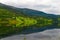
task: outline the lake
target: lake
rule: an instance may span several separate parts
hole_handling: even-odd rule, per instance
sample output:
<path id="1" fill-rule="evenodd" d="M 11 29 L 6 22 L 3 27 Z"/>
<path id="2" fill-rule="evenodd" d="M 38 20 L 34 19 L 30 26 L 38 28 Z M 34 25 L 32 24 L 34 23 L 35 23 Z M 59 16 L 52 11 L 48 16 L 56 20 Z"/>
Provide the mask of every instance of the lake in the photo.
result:
<path id="1" fill-rule="evenodd" d="M 46 30 L 41 32 L 29 34 L 27 35 L 25 35 L 26 40 L 60 40 L 60 29 L 52 29 L 50 30 Z M 22 34 L 20 35 L 15 35 L 4 38 L 0 39 L 3 40 L 24 40 L 24 35 Z"/>

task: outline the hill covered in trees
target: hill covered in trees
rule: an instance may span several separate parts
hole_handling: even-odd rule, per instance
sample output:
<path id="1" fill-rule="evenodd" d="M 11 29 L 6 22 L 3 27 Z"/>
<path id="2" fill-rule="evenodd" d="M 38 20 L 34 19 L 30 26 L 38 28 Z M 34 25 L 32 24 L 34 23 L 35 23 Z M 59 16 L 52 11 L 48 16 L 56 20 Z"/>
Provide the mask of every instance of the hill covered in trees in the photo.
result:
<path id="1" fill-rule="evenodd" d="M 55 28 L 59 28 L 60 26 L 60 16 L 51 14 L 47 14 L 41 11 L 31 10 L 33 9 L 22 8 L 18 8 L 6 5 L 0 3 L 0 38 L 11 35 L 16 34 L 27 34 L 31 33 L 38 32 L 49 29 Z"/>

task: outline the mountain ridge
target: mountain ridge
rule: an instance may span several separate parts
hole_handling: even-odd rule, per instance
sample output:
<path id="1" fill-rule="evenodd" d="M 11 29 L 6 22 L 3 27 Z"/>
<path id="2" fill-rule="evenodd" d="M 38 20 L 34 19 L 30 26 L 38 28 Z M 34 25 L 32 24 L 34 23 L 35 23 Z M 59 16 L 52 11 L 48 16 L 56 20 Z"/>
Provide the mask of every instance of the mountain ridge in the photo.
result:
<path id="1" fill-rule="evenodd" d="M 48 16 L 51 16 L 51 14 L 46 14 L 45 12 L 42 12 L 42 11 L 37 11 L 38 10 L 28 9 L 28 8 L 18 8 L 13 6 L 5 5 L 5 4 L 0 3 L 0 7 L 2 5 L 2 6 L 6 6 L 6 10 L 8 8 L 8 9 L 13 9 L 13 10 L 21 11 L 21 10 L 26 13 L 27 10 L 27 14 L 29 14 L 30 15 L 30 13 L 33 15 L 35 14 L 37 16 L 37 15 L 40 16 L 43 15 L 43 16 L 46 15 L 47 16 L 48 15 Z M 52 16 L 56 16 L 56 15 L 52 14 Z M 31 11 L 29 12 L 29 11 Z M 5 8 L 5 7 L 4 7 Z M 31 12 L 32 12 L 32 13 Z"/>
<path id="2" fill-rule="evenodd" d="M 5 37 L 5 36 L 8 36 L 14 34 L 14 33 L 18 33 L 18 34 L 29 34 L 30 33 L 40 32 L 44 30 L 47 30 L 47 29 L 59 28 L 60 27 L 60 25 L 59 25 L 59 27 L 58 27 L 58 22 L 59 22 L 59 24 L 60 24 L 60 22 L 59 21 L 60 21 L 60 20 L 58 21 L 58 16 L 53 14 L 47 14 L 48 13 L 42 12 L 42 11 L 37 11 L 38 10 L 28 9 L 28 8 L 16 8 L 17 7 L 9 6 L 9 5 L 2 4 L 0 3 L 0 18 L 1 20 L 0 20 L 0 26 L 1 28 L 0 29 L 1 34 L 0 34 L 1 35 L 0 37 Z M 7 27 L 8 25 L 9 27 Z M 2 32 L 1 32 L 2 29 Z M 8 20 L 6 21 L 6 20 Z M 9 24 L 7 25 L 7 24 Z M 1 26 L 1 25 L 3 25 Z M 18 26 L 16 27 L 16 26 Z M 6 29 L 4 30 L 4 29 Z M 4 19 L 4 20 L 3 19 Z M 3 20 L 3 21 L 2 21 Z M 17 22 L 16 21 L 17 21 Z M 6 22 L 6 23 L 5 22 Z M 5 23 L 5 24 L 4 24 Z M 33 25 L 32 24 L 33 24 Z M 3 26 L 3 27 L 2 27 Z M 15 27 L 14 26 L 15 26 Z M 7 31 L 8 30 L 8 31 Z"/>

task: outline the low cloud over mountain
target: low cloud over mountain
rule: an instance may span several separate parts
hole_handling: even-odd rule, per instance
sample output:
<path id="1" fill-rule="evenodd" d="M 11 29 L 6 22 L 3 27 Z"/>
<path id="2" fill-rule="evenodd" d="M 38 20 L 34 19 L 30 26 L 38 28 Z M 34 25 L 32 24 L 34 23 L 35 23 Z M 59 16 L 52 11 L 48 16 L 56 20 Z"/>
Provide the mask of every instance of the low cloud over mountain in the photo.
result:
<path id="1" fill-rule="evenodd" d="M 5 4 L 10 5 L 17 7 L 24 8 L 29 8 L 42 11 L 53 14 L 58 14 L 59 16 L 60 12 L 60 7 L 59 3 L 60 5 L 60 0 L 9 0 L 3 1 L 5 0 L 0 0 L 0 2 Z"/>

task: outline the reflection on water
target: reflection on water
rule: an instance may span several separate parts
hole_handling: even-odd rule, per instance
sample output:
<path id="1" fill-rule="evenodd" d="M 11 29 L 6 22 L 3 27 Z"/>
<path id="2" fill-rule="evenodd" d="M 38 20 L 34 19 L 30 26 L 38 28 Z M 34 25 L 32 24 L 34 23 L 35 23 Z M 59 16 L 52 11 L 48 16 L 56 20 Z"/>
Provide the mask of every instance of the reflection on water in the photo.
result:
<path id="1" fill-rule="evenodd" d="M 46 31 L 36 33 L 25 35 L 27 39 L 25 40 L 60 40 L 60 29 L 53 29 L 51 30 L 44 30 Z M 13 35 L 15 36 L 11 36 L 6 38 L 0 39 L 3 40 L 24 40 L 24 35 Z"/>

